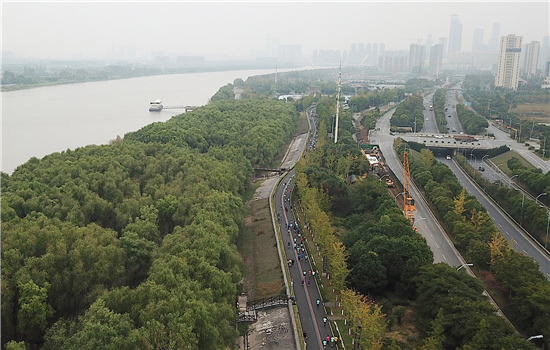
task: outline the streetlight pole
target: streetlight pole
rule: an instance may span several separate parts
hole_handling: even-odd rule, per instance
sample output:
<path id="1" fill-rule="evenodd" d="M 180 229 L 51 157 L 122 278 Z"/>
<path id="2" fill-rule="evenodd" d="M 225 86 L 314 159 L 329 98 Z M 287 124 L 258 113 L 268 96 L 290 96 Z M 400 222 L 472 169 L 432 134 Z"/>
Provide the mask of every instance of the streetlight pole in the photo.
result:
<path id="1" fill-rule="evenodd" d="M 533 339 L 539 339 L 543 338 L 543 335 L 537 335 L 529 337 L 526 341 L 531 341 Z"/>
<path id="2" fill-rule="evenodd" d="M 512 180 L 515 176 L 516 177 L 520 175 L 516 174 L 512 176 L 512 178 L 511 176 L 509 180 L 512 185 Z"/>
<path id="3" fill-rule="evenodd" d="M 466 264 L 462 264 L 459 268 L 458 266 L 457 271 L 458 271 L 462 268 L 466 266 L 472 266 L 475 264 L 471 263 L 464 263 Z"/>
<path id="4" fill-rule="evenodd" d="M 543 137 L 544 137 L 543 152 L 543 159 L 545 155 L 545 147 L 546 137 L 543 135 L 540 136 Z"/>
<path id="5" fill-rule="evenodd" d="M 539 194 L 535 199 L 536 204 L 538 202 L 538 198 L 541 196 L 546 195 L 548 194 L 544 192 L 544 193 Z"/>

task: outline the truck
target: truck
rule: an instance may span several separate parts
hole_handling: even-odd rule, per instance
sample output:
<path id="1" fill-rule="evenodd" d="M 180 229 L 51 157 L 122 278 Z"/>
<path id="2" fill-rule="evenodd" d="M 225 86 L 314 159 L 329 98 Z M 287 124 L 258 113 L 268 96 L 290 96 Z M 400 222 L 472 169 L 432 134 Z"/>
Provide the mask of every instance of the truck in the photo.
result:
<path id="1" fill-rule="evenodd" d="M 455 141 L 464 142 L 472 142 L 477 141 L 479 140 L 474 137 L 469 135 L 456 135 L 452 137 L 454 137 Z"/>

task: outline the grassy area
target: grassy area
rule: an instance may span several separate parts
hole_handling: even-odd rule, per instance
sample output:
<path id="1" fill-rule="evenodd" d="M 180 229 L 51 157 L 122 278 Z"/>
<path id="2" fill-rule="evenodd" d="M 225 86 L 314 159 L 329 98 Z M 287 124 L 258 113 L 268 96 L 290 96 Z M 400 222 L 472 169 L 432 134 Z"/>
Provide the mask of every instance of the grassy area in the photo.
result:
<path id="1" fill-rule="evenodd" d="M 492 158 L 491 159 L 495 165 L 503 164 L 498 167 L 507 175 L 512 177 L 513 173 L 507 166 L 507 161 L 513 157 L 514 157 L 518 158 L 525 167 L 530 168 L 534 168 L 534 166 L 530 163 L 527 160 L 517 153 L 513 151 L 509 151 L 505 153 L 504 153 Z"/>
<path id="2" fill-rule="evenodd" d="M 520 104 L 515 108 L 511 110 L 517 117 L 523 120 L 526 120 L 537 123 L 547 123 L 550 117 L 550 109 L 548 108 L 548 104 L 544 103 L 536 104 L 526 103 L 528 104 Z"/>
<path id="3" fill-rule="evenodd" d="M 275 237 L 271 220 L 268 198 L 248 202 L 247 207 L 248 212 L 238 245 L 239 252 L 243 258 L 243 274 L 244 272 L 243 290 L 247 293 L 250 300 L 259 299 L 280 294 L 284 287 L 284 283 L 277 250 Z"/>

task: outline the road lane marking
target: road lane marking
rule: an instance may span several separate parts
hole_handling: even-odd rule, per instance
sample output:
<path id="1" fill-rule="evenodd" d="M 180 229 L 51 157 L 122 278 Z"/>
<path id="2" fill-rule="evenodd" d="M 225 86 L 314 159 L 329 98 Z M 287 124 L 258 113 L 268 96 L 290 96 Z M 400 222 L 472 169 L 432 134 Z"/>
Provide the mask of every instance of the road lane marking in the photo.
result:
<path id="1" fill-rule="evenodd" d="M 508 231 L 506 231 L 504 232 L 508 235 L 510 235 Z"/>
<path id="2" fill-rule="evenodd" d="M 444 260 L 448 260 L 447 259 L 442 253 L 442 255 L 444 259 Z"/>
<path id="3" fill-rule="evenodd" d="M 437 248 L 439 249 L 440 248 L 438 244 L 436 243 Z"/>
<path id="4" fill-rule="evenodd" d="M 498 225 L 501 227 L 503 226 L 499 223 Z"/>

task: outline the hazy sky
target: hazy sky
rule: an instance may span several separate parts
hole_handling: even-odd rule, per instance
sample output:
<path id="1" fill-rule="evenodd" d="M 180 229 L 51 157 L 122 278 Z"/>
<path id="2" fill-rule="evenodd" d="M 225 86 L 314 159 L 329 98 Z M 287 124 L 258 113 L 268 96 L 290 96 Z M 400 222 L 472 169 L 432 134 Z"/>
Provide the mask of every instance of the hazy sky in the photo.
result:
<path id="1" fill-rule="evenodd" d="M 432 34 L 434 44 L 442 37 L 449 37 L 451 14 L 457 14 L 463 24 L 462 51 L 471 51 L 474 27 L 484 29 L 484 44 L 490 39 L 493 22 L 501 23 L 501 35 L 514 34 L 523 36 L 523 42 L 540 41 L 549 33 L 549 0 L 530 2 L 411 2 L 291 2 L 78 2 L 11 2 L 2 0 L 2 51 L 14 51 L 16 57 L 69 58 L 79 51 L 86 57 L 105 57 L 114 49 L 134 45 L 138 56 L 156 51 L 181 54 L 200 54 L 219 53 L 233 56 L 250 57 L 252 51 L 266 50 L 266 34 L 279 38 L 279 44 L 302 44 L 302 52 L 309 55 L 314 49 L 349 50 L 352 43 L 386 43 L 386 50 L 408 50 L 411 43 L 423 39 L 424 45 L 428 34 Z"/>

